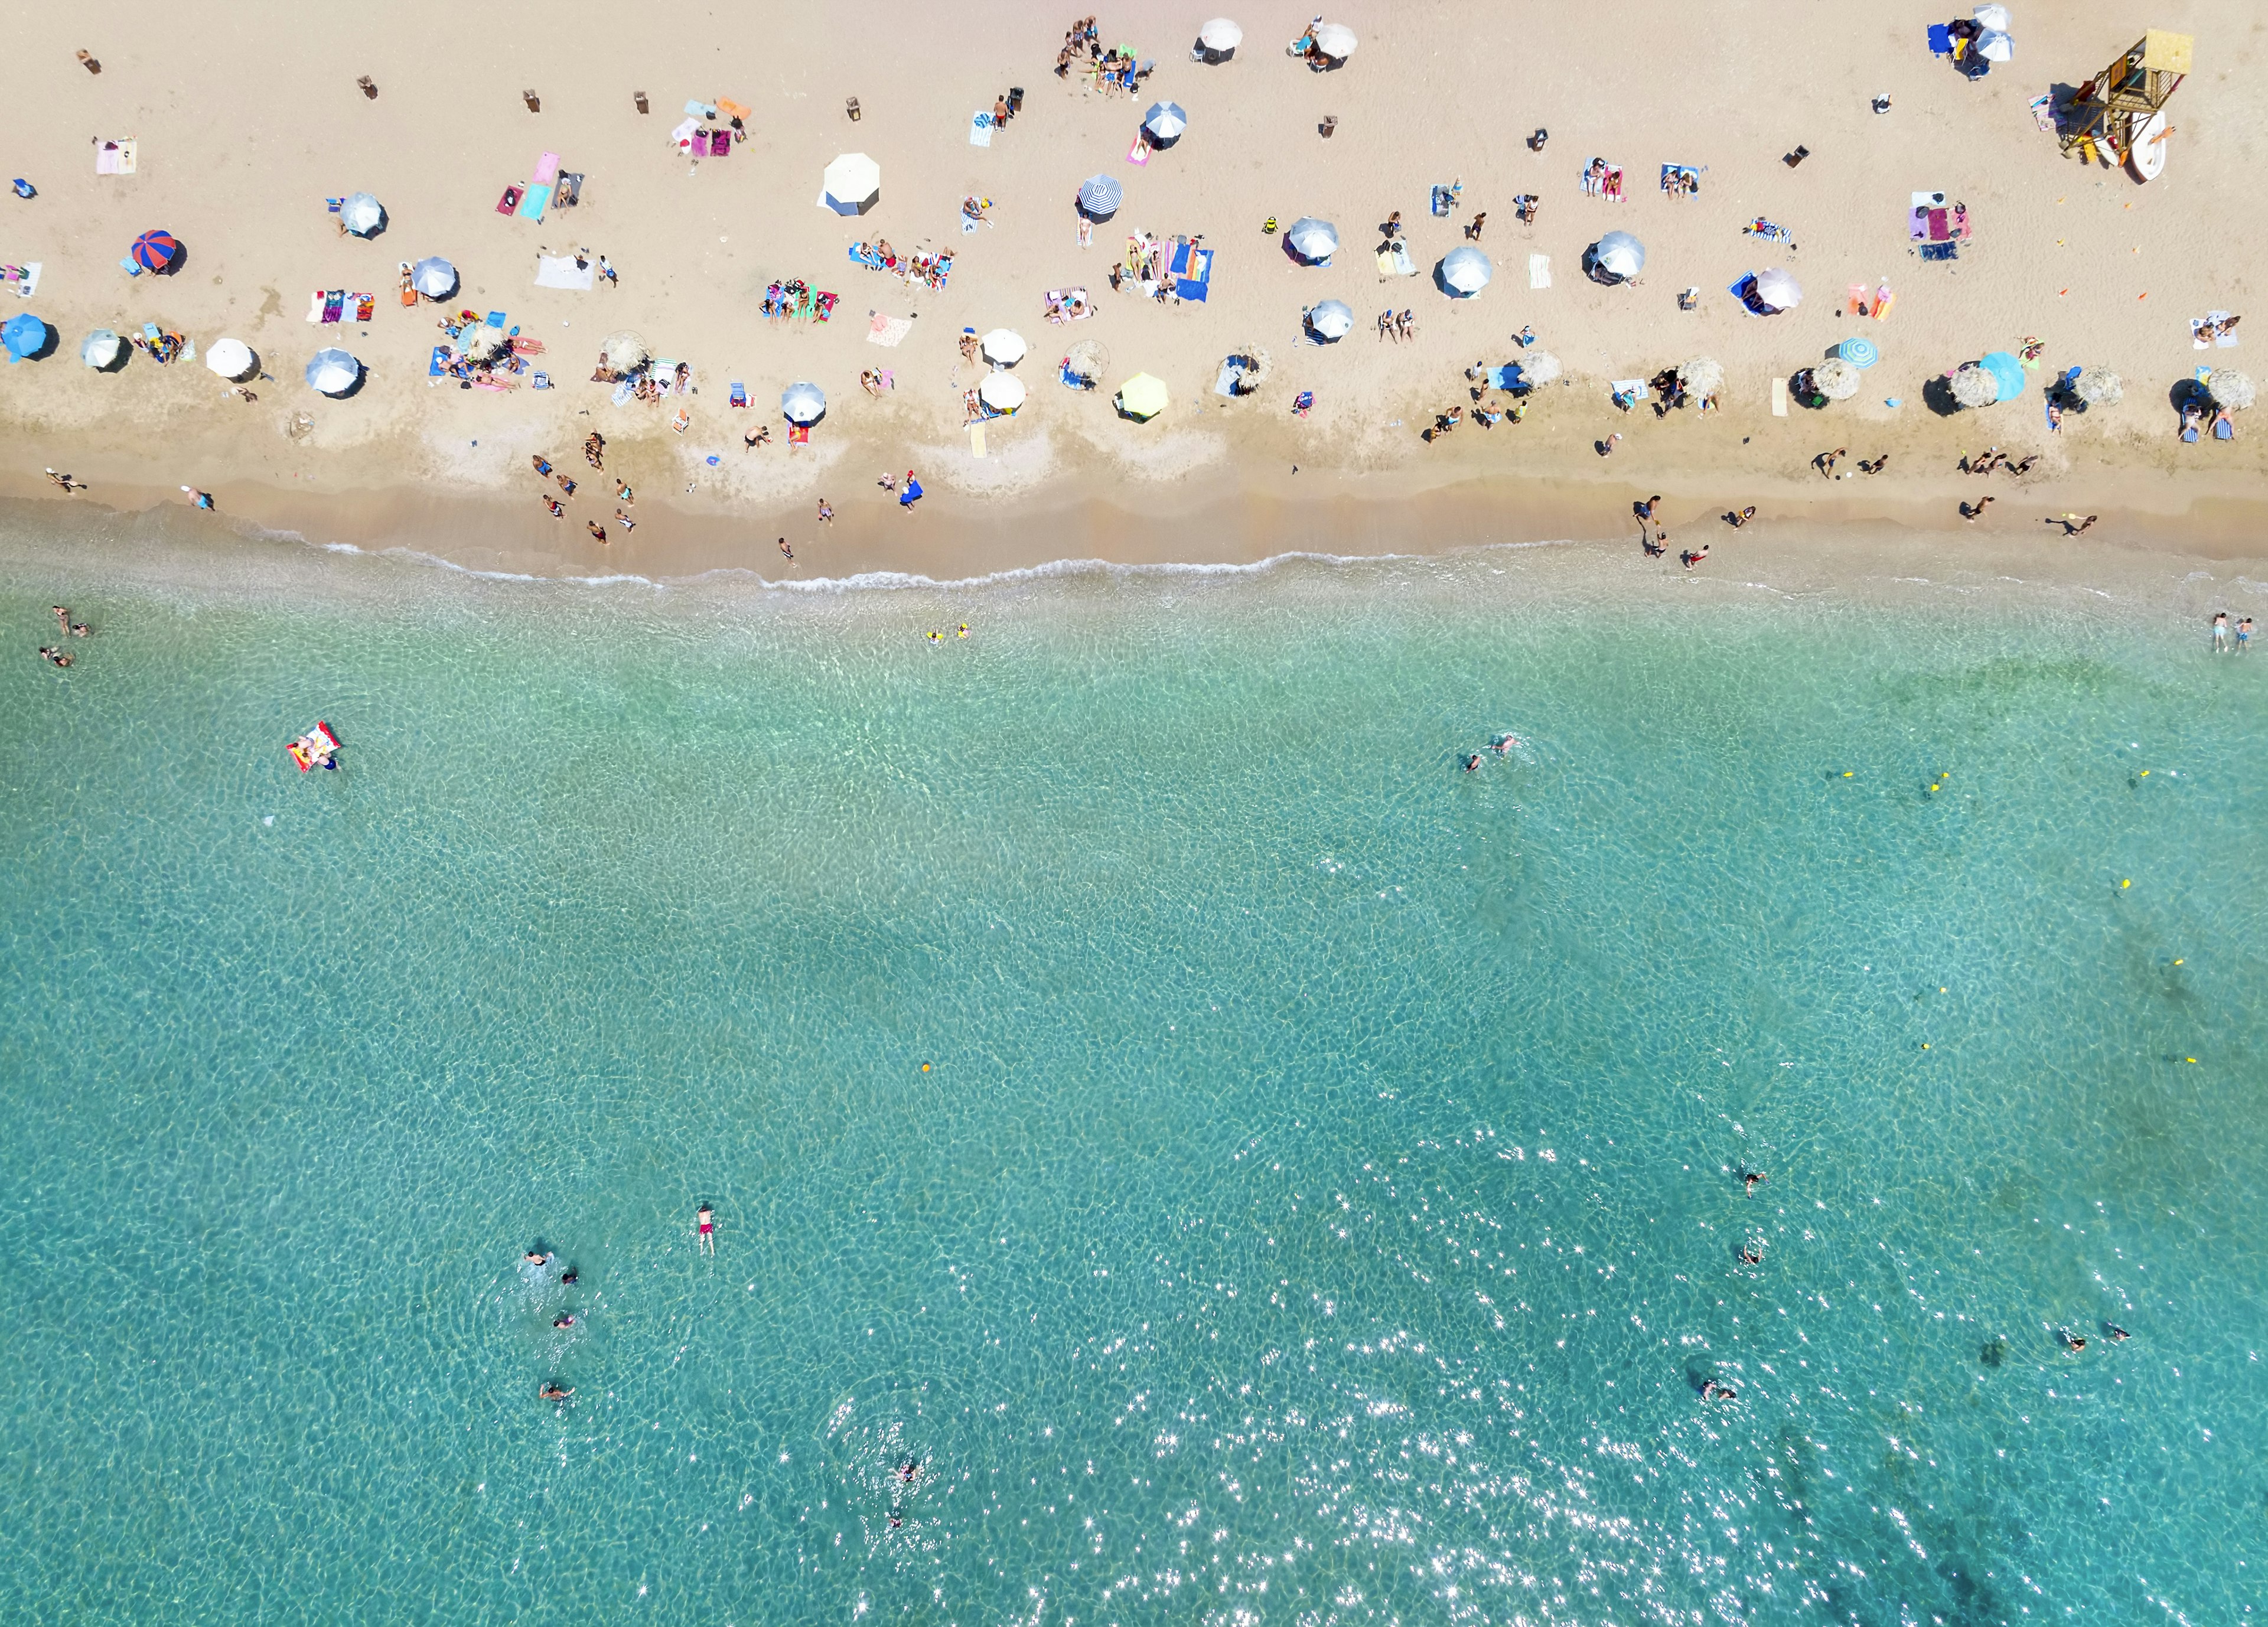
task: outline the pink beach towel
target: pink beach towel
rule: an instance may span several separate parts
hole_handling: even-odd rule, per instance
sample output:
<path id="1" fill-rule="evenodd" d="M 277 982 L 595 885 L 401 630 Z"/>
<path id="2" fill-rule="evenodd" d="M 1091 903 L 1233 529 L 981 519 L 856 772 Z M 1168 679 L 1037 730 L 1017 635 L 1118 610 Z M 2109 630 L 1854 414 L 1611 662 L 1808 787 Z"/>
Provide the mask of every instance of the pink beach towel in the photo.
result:
<path id="1" fill-rule="evenodd" d="M 541 156 L 531 181 L 532 186 L 551 186 L 556 184 L 560 168 L 560 156 L 555 152 L 546 152 Z"/>

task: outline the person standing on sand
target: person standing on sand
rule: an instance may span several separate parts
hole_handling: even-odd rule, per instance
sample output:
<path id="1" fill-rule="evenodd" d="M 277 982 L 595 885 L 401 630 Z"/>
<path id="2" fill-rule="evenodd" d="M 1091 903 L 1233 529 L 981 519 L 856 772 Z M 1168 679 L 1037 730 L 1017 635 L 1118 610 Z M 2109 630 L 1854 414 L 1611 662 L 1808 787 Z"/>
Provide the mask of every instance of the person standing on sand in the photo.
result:
<path id="1" fill-rule="evenodd" d="M 201 510 L 211 511 L 215 503 L 211 494 L 189 485 L 185 484 L 180 489 L 190 496 L 194 506 Z"/>
<path id="2" fill-rule="evenodd" d="M 777 538 L 777 548 L 790 563 L 793 562 L 794 556 L 791 547 L 784 536 Z"/>
<path id="3" fill-rule="evenodd" d="M 1686 550 L 1681 556 L 1683 566 L 1689 571 L 1700 563 L 1705 562 L 1709 556 L 1709 545 L 1705 542 L 1697 548 Z"/>
<path id="4" fill-rule="evenodd" d="M 827 500 L 823 497 L 818 500 L 817 513 L 819 520 L 824 523 L 831 523 L 835 517 L 835 512 Z"/>
<path id="5" fill-rule="evenodd" d="M 1983 515 L 1987 506 L 1996 499 L 1988 494 L 1972 504 L 1965 501 L 1961 504 L 1961 512 L 1965 520 L 1972 524 Z"/>
<path id="6" fill-rule="evenodd" d="M 1480 239 L 1487 216 L 1487 211 L 1477 211 L 1464 229 L 1463 235 L 1469 240 L 1476 241 Z"/>
<path id="7" fill-rule="evenodd" d="M 906 473 L 902 490 L 899 492 L 899 503 L 902 512 L 911 513 L 914 505 L 924 494 L 917 480 L 915 471 L 909 468 Z"/>
<path id="8" fill-rule="evenodd" d="M 1814 460 L 1815 466 L 1825 478 L 1833 478 L 1837 464 L 1840 459 L 1847 453 L 1847 448 L 1838 448 L 1830 452 L 1823 453 Z"/>

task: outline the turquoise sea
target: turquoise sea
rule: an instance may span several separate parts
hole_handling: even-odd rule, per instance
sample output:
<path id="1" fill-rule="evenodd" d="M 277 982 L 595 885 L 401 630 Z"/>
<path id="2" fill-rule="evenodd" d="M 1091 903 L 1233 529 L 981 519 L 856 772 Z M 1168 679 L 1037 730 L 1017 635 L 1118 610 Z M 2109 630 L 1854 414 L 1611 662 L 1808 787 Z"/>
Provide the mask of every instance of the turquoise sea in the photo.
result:
<path id="1" fill-rule="evenodd" d="M 63 545 L 12 534 L 1 555 L 0 1094 L 0 1620 L 33 1622 L 1242 1623 L 2249 1623 L 2268 1613 L 2268 659 L 2211 657 L 2192 588 L 2102 593 L 1992 582 L 1803 595 L 1541 548 L 1216 573 L 1067 570 L 953 587 L 521 583 L 266 541 L 232 552 L 129 525 Z M 68 674 L 33 660 L 59 599 L 96 625 Z M 339 772 L 297 773 L 283 745 L 320 718 L 345 740 Z"/>

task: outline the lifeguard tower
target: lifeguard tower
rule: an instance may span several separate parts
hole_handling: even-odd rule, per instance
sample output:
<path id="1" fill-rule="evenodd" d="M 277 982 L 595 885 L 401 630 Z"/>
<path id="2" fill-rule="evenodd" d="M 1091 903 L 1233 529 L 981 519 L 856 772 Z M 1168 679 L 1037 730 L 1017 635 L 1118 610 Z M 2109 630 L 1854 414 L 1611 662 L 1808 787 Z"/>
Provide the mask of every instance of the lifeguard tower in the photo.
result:
<path id="1" fill-rule="evenodd" d="M 2066 110 L 2060 142 L 2061 150 L 2093 161 L 2100 153 L 2112 162 L 2133 162 L 2137 143 L 2162 144 L 2164 106 L 2192 68 L 2193 36 L 2153 29 L 2101 73 L 2082 85 Z M 2156 148 L 2139 167 L 2151 174 L 2162 164 L 2161 148 Z"/>

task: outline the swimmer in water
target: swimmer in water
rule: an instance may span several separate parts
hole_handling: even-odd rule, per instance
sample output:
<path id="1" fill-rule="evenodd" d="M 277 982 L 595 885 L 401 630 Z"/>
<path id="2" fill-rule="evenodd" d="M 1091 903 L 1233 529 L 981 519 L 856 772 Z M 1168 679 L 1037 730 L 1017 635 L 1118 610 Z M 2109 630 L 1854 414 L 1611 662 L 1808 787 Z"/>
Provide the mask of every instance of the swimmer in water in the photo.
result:
<path id="1" fill-rule="evenodd" d="M 572 1285 L 578 1282 L 579 1275 L 578 1269 L 571 1265 L 563 1272 L 560 1279 L 563 1285 Z"/>
<path id="2" fill-rule="evenodd" d="M 574 1392 L 571 1387 L 563 1387 L 553 1380 L 545 1384 L 540 1393 L 541 1398 L 549 1401 L 563 1401 L 571 1396 Z"/>
<path id="3" fill-rule="evenodd" d="M 526 1263 L 540 1267 L 549 1263 L 551 1257 L 549 1253 L 532 1248 L 525 1254 L 523 1257 Z"/>
<path id="4" fill-rule="evenodd" d="M 969 624 L 964 622 L 958 625 L 956 636 L 961 638 L 965 638 L 969 636 L 970 629 Z"/>
<path id="5" fill-rule="evenodd" d="M 2123 1342 L 2132 1336 L 2129 1331 L 2114 1323 L 2105 1322 L 2103 1326 L 2107 1335 L 2114 1342 Z"/>
<path id="6" fill-rule="evenodd" d="M 1469 773 L 1476 770 L 1481 764 L 1482 759 L 1478 754 L 1474 754 L 1468 756 L 1464 762 L 1464 770 Z"/>
<path id="7" fill-rule="evenodd" d="M 2087 1341 L 2083 1336 L 2077 1336 L 2066 1330 L 2058 1330 L 2058 1339 L 2071 1353 L 2081 1353 L 2086 1347 Z"/>
<path id="8" fill-rule="evenodd" d="M 909 1459 L 901 1465 L 899 1472 L 902 1482 L 909 1485 L 917 1482 L 922 1470 L 918 1460 Z"/>
<path id="9" fill-rule="evenodd" d="M 1738 1392 L 1734 1387 L 1712 1378 L 1705 1381 L 1700 1393 L 1702 1399 L 1705 1402 L 1718 1399 L 1738 1400 Z"/>
<path id="10" fill-rule="evenodd" d="M 1746 1263 L 1752 1265 L 1761 1265 L 1764 1245 L 1762 1240 L 1754 1240 L 1742 1246 L 1739 1257 Z"/>
<path id="11" fill-rule="evenodd" d="M 552 1325 L 556 1329 L 571 1329 L 575 1323 L 576 1319 L 572 1314 L 563 1312 L 555 1320 Z"/>
<path id="12" fill-rule="evenodd" d="M 1522 743 L 1516 735 L 1508 733 L 1499 736 L 1492 744 L 1492 749 L 1499 755 L 1507 755 L 1512 748 Z"/>
<path id="13" fill-rule="evenodd" d="M 1744 1196 L 1751 1195 L 1756 1186 L 1766 1181 L 1768 1177 L 1764 1173 L 1743 1171 L 1742 1175 L 1744 1184 Z"/>
<path id="14" fill-rule="evenodd" d="M 713 1256 L 715 1251 L 714 1231 L 714 1211 L 711 1205 L 704 1203 L 699 1206 L 696 1213 L 697 1236 L 701 1251 Z"/>

